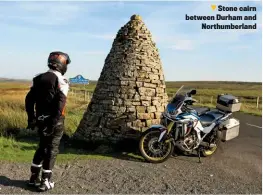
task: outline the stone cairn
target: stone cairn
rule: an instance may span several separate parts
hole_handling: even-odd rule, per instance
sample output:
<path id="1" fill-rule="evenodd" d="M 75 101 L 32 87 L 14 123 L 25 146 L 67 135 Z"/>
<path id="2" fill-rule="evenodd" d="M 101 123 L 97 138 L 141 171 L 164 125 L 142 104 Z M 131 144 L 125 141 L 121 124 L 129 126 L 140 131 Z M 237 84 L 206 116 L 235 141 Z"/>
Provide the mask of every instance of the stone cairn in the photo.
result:
<path id="1" fill-rule="evenodd" d="M 164 110 L 168 100 L 162 66 L 158 51 L 152 39 L 151 34 L 139 15 L 133 15 L 128 23 L 119 30 L 108 55 L 105 60 L 105 64 L 102 71 L 91 100 L 85 113 L 73 137 L 74 138 L 89 141 L 108 141 L 113 142 L 118 141 L 123 138 L 137 137 L 139 133 L 147 129 L 150 125 L 160 123 L 160 118 L 161 114 Z"/>

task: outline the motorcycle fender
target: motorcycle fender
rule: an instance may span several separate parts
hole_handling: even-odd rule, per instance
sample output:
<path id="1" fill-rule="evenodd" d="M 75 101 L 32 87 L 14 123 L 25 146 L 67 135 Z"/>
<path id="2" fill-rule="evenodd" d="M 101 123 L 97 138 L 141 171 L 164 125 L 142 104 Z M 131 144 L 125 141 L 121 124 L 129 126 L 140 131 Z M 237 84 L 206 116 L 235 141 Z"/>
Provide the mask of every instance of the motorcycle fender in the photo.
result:
<path id="1" fill-rule="evenodd" d="M 166 129 L 166 127 L 162 125 L 153 125 L 149 127 L 152 128 L 157 129 L 155 128 L 160 129 Z"/>
<path id="2" fill-rule="evenodd" d="M 148 130 L 143 133 L 145 133 L 149 132 L 149 131 L 158 129 L 160 131 L 160 135 L 158 141 L 158 142 L 162 141 L 162 139 L 166 136 L 168 131 L 166 127 L 162 125 L 152 125 Z"/>
<path id="3" fill-rule="evenodd" d="M 167 133 L 167 129 L 163 129 L 165 130 L 161 131 L 161 133 L 159 137 L 158 142 L 161 142 L 163 138 L 164 138 Z"/>

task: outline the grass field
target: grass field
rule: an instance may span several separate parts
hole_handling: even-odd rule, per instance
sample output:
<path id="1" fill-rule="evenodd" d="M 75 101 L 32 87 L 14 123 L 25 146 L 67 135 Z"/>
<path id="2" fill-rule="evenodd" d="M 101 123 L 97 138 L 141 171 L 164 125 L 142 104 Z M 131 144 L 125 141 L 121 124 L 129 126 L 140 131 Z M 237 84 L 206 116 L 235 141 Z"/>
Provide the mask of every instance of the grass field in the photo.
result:
<path id="1" fill-rule="evenodd" d="M 250 113 L 258 115 L 261 115 L 262 104 L 261 99 L 261 83 L 251 83 L 207 82 L 167 82 L 167 92 L 172 93 L 176 91 L 182 84 L 197 89 L 197 94 L 195 98 L 200 101 L 202 105 L 213 107 L 215 106 L 216 96 L 222 93 L 230 93 L 237 96 L 244 96 L 248 97 L 255 96 L 260 96 L 259 108 L 256 108 L 256 99 L 241 99 L 243 104 L 241 108 L 242 112 Z M 30 86 L 30 82 L 17 83 L 13 82 L 0 82 L 0 91 L 1 95 L 0 100 L 0 133 L 7 129 L 14 128 L 19 128 L 26 127 L 26 114 L 24 108 L 24 99 L 27 92 Z M 88 101 L 84 101 L 83 94 L 81 93 L 76 95 L 76 94 L 69 93 L 69 98 L 66 111 L 67 116 L 66 121 L 66 131 L 68 135 L 71 135 L 75 130 L 88 104 Z M 94 90 L 96 83 L 91 81 L 91 84 L 86 86 L 74 85 L 70 88 L 77 90 L 84 89 L 90 92 Z M 211 98 L 213 95 L 213 99 Z"/>
<path id="2" fill-rule="evenodd" d="M 183 85 L 189 88 L 193 88 L 197 90 L 197 94 L 193 97 L 199 101 L 198 105 L 208 106 L 211 107 L 215 107 L 216 103 L 216 99 L 218 94 L 226 93 L 235 95 L 235 96 L 239 97 L 242 103 L 241 111 L 243 112 L 261 116 L 262 108 L 262 83 L 231 82 L 200 82 L 201 81 L 196 82 L 190 81 L 192 82 L 166 82 L 167 92 L 168 96 L 173 96 L 176 91 Z M 84 100 L 84 94 L 82 90 L 89 92 L 90 97 L 97 83 L 91 81 L 90 85 L 85 86 L 77 85 L 73 85 L 71 88 L 74 92 L 76 96 L 79 100 Z M 258 108 L 257 105 L 257 96 L 258 98 Z"/>
<path id="3" fill-rule="evenodd" d="M 16 140 L 14 138 L 10 138 L 0 137 L 0 160 L 2 160 L 12 162 L 31 162 L 33 156 L 37 147 L 37 141 L 33 141 L 20 139 Z M 106 160 L 112 158 L 101 154 L 91 153 L 88 154 L 83 150 L 69 149 L 69 148 L 65 150 L 59 155 L 58 156 L 57 161 L 58 163 L 62 163 L 67 162 L 73 160 L 96 159 Z"/>
<path id="4" fill-rule="evenodd" d="M 214 107 L 216 98 L 217 95 L 223 93 L 230 93 L 234 95 L 248 98 L 254 96 L 260 96 L 259 108 L 256 108 L 256 103 L 255 99 L 243 99 L 242 112 L 250 113 L 257 115 L 261 115 L 262 104 L 261 99 L 261 83 L 239 83 L 217 82 L 167 82 L 167 93 L 173 93 L 183 84 L 197 89 L 196 99 L 201 100 L 201 105 L 212 107 Z M 14 129 L 22 129 L 26 128 L 27 122 L 27 118 L 24 106 L 24 102 L 25 96 L 28 91 L 30 86 L 30 82 L 0 82 L 0 127 L 0 133 L 6 132 L 7 130 Z M 0 160 L 9 160 L 30 161 L 32 157 L 34 150 L 36 147 L 36 142 L 28 143 L 11 139 L 0 137 Z M 69 97 L 66 109 L 66 119 L 65 123 L 67 135 L 72 135 L 76 129 L 88 104 L 88 100 L 84 101 L 83 94 L 75 94 L 69 93 Z M 92 93 L 96 85 L 95 81 L 90 83 L 92 84 L 85 86 L 72 85 L 70 89 L 81 90 L 85 90 Z M 70 150 L 68 154 L 64 154 L 59 157 L 60 161 L 76 158 L 77 154 L 70 154 Z M 102 156 L 90 155 L 85 156 L 84 154 L 83 158 L 103 158 Z M 212 102 L 211 101 L 212 95 L 214 98 Z"/>

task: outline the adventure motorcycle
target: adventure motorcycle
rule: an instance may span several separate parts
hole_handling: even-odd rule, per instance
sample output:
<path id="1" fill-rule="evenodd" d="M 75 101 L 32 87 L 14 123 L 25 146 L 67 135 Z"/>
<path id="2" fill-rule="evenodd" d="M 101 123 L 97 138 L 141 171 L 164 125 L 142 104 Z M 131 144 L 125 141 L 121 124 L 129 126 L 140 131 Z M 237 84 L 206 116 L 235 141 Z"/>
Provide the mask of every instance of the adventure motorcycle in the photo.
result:
<path id="1" fill-rule="evenodd" d="M 165 111 L 162 113 L 161 124 L 157 125 L 153 125 L 148 129 L 142 133 L 139 144 L 139 149 L 142 155 L 148 162 L 155 163 L 161 163 L 168 159 L 173 152 L 175 147 L 184 154 L 193 154 L 194 152 L 198 152 L 199 160 L 201 155 L 205 157 L 214 154 L 217 149 L 220 142 L 230 140 L 238 136 L 239 132 L 239 122 L 236 118 L 231 118 L 232 113 L 240 110 L 241 103 L 239 102 L 237 98 L 231 95 L 218 95 L 217 104 L 216 109 L 212 110 L 208 108 L 194 108 L 190 106 L 198 100 L 193 99 L 191 96 L 196 94 L 196 90 L 188 90 L 182 86 L 176 93 L 167 106 Z"/>

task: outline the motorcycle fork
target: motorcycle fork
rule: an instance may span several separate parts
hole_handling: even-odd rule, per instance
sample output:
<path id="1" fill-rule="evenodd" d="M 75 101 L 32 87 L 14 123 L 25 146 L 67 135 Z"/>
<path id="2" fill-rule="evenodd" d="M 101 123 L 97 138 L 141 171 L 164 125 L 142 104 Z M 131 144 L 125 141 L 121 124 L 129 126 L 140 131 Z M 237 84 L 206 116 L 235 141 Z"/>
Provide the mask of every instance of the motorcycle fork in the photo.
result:
<path id="1" fill-rule="evenodd" d="M 171 121 L 167 127 L 167 129 L 163 129 L 162 128 L 161 133 L 159 137 L 158 142 L 162 142 L 167 136 L 168 135 L 169 135 L 175 122 L 172 121 L 172 123 Z M 171 138 L 167 140 L 165 140 L 165 142 L 169 142 L 172 138 Z"/>

